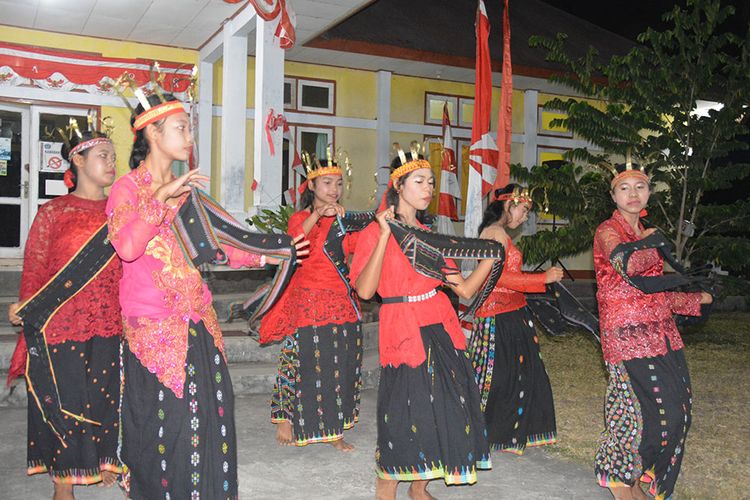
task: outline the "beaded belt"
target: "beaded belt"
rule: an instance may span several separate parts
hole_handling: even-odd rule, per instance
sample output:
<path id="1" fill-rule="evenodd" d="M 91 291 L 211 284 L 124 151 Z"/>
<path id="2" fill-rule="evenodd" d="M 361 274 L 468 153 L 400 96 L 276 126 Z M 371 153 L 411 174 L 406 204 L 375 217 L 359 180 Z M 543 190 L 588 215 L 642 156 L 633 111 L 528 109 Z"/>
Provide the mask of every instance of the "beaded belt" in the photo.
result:
<path id="1" fill-rule="evenodd" d="M 433 297 L 437 295 L 437 289 L 433 289 L 428 292 L 419 295 L 409 296 L 400 296 L 388 297 L 382 298 L 382 304 L 403 303 L 410 303 L 423 301 Z"/>

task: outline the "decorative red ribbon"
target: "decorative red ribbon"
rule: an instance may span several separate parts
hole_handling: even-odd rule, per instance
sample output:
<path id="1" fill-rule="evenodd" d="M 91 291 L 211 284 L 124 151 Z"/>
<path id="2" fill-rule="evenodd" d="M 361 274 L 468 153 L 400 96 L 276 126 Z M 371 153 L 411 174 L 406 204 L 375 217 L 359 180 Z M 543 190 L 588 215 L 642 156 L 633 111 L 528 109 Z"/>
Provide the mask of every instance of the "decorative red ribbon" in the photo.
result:
<path id="1" fill-rule="evenodd" d="M 267 139 L 271 156 L 275 156 L 275 150 L 272 137 L 271 132 L 277 130 L 281 125 L 282 129 L 286 124 L 286 120 L 283 115 L 280 113 L 274 116 L 274 112 L 273 108 L 270 108 L 265 127 Z"/>
<path id="2" fill-rule="evenodd" d="M 65 186 L 69 189 L 72 189 L 75 185 L 74 183 L 75 175 L 71 168 L 69 168 L 69 169 L 65 171 L 63 178 Z"/>

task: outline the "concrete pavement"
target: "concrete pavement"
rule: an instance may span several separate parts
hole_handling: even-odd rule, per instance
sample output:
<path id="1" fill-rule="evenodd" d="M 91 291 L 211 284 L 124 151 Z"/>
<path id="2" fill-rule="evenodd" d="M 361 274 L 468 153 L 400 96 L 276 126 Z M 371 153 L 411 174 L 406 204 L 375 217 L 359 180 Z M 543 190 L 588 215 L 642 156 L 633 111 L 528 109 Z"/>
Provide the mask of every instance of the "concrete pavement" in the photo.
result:
<path id="1" fill-rule="evenodd" d="M 274 426 L 269 422 L 268 396 L 257 395 L 238 398 L 236 402 L 236 418 L 238 435 L 240 499 L 320 499 L 343 500 L 374 498 L 374 453 L 376 433 L 375 422 L 376 390 L 367 390 L 363 393 L 360 424 L 346 433 L 345 438 L 357 447 L 355 451 L 345 454 L 324 443 L 300 448 L 276 445 Z M 530 449 L 521 457 L 500 453 L 493 453 L 493 470 L 478 473 L 478 481 L 474 486 L 447 487 L 440 479 L 431 483 L 429 491 L 439 499 L 573 499 L 612 498 L 609 494 L 595 484 L 592 470 L 553 458 L 540 449 Z M 0 412 L 0 498 L 11 500 L 42 500 L 51 498 L 52 487 L 48 475 L 25 476 L 26 409 L 17 407 L 1 407 Z M 123 496 L 117 488 L 76 487 L 76 499 L 122 500 Z M 407 498 L 407 483 L 399 486 L 399 498 Z"/>

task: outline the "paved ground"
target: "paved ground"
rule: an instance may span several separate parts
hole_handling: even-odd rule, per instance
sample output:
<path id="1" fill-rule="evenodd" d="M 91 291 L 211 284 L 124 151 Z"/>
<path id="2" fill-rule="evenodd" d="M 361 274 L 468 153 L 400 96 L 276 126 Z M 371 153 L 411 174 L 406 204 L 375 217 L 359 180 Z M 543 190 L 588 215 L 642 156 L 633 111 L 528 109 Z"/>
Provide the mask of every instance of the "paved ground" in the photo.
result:
<path id="1" fill-rule="evenodd" d="M 236 418 L 238 428 L 240 497 L 258 499 L 329 499 L 334 500 L 372 499 L 374 495 L 374 465 L 375 430 L 374 417 L 376 392 L 368 389 L 363 395 L 361 423 L 346 435 L 346 439 L 356 446 L 355 452 L 344 454 L 327 445 L 313 445 L 302 448 L 277 446 L 274 439 L 274 428 L 268 419 L 267 398 L 261 395 L 237 399 Z M 572 499 L 611 498 L 607 492 L 595 485 L 592 470 L 551 458 L 540 449 L 532 449 L 521 457 L 504 454 L 493 454 L 494 468 L 490 471 L 480 472 L 477 485 L 447 488 L 441 481 L 433 481 L 429 487 L 432 494 L 441 499 Z M 26 421 L 25 408 L 0 408 L 0 499 L 39 500 L 51 498 L 51 484 L 47 476 L 40 475 L 29 478 L 24 475 Z M 78 487 L 75 494 L 78 499 L 122 500 L 123 496 L 117 489 L 88 488 Z M 406 498 L 407 484 L 401 484 L 398 498 Z"/>

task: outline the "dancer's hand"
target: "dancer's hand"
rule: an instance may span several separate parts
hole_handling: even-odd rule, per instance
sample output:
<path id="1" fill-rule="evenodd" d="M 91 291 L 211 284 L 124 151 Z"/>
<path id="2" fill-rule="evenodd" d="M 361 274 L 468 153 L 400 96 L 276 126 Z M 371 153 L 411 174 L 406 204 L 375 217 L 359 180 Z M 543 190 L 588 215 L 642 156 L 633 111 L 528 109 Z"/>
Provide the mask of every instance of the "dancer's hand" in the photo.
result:
<path id="1" fill-rule="evenodd" d="M 545 273 L 545 283 L 547 284 L 561 281 L 564 275 L 562 269 L 558 267 L 550 267 Z"/>
<path id="2" fill-rule="evenodd" d="M 200 174 L 200 170 L 194 169 L 162 186 L 157 189 L 154 194 L 154 198 L 163 203 L 172 198 L 176 198 L 190 191 L 191 187 L 204 188 L 204 182 L 210 181 L 207 176 Z"/>
<path id="3" fill-rule="evenodd" d="M 700 304 L 711 304 L 713 301 L 713 296 L 709 293 L 705 292 L 701 292 L 701 297 Z"/>
<path id="4" fill-rule="evenodd" d="M 642 239 L 644 239 L 650 236 L 658 230 L 658 228 L 653 227 L 655 228 L 649 228 L 642 231 L 640 237 Z"/>
<path id="5" fill-rule="evenodd" d="M 8 318 L 10 323 L 16 326 L 23 324 L 22 318 L 17 315 L 16 313 L 20 307 L 22 303 L 21 302 L 17 302 L 10 305 L 8 311 Z"/>
<path id="6" fill-rule="evenodd" d="M 376 221 L 378 222 L 380 229 L 380 236 L 390 235 L 391 231 L 388 221 L 395 218 L 395 212 L 394 207 L 392 204 L 390 207 L 382 211 L 376 215 Z"/>
<path id="7" fill-rule="evenodd" d="M 330 203 L 321 206 L 315 209 L 318 217 L 339 216 L 343 217 L 345 214 L 345 208 L 341 205 L 337 203 Z"/>
<path id="8" fill-rule="evenodd" d="M 308 255 L 309 255 L 309 248 L 310 241 L 305 238 L 304 232 L 293 239 L 293 243 L 295 244 L 296 254 L 297 258 L 299 259 Z M 281 259 L 273 257 L 266 257 L 266 264 L 274 265 L 278 265 L 281 261 Z M 301 263 L 298 259 L 298 264 L 302 264 Z"/>

